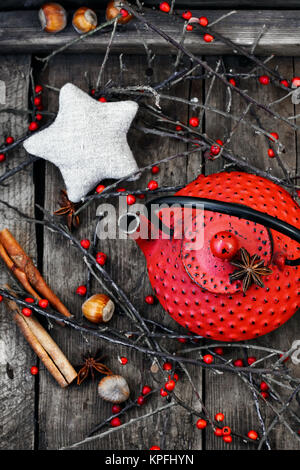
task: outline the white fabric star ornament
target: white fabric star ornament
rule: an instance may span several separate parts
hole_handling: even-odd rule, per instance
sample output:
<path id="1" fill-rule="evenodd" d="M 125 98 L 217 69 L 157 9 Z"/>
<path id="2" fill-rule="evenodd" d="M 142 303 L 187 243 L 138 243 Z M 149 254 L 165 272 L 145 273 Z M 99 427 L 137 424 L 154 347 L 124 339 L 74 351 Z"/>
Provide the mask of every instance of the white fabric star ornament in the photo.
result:
<path id="1" fill-rule="evenodd" d="M 137 170 L 137 165 L 128 144 L 126 135 L 138 109 L 137 103 L 130 101 L 104 103 L 96 101 L 87 94 L 71 83 L 67 83 L 61 89 L 59 97 L 59 109 L 56 119 L 50 126 L 28 138 L 23 144 L 26 151 L 33 155 L 40 157 L 56 165 L 60 170 L 64 179 L 69 199 L 74 203 L 78 202 L 102 180 L 106 178 L 119 179 Z"/>

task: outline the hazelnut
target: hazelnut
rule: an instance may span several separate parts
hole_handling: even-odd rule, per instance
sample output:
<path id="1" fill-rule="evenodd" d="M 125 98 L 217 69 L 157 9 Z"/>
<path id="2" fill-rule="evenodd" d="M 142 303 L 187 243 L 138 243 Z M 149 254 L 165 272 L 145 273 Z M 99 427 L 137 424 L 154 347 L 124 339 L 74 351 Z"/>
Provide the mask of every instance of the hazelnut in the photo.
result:
<path id="1" fill-rule="evenodd" d="M 85 7 L 79 7 L 81 8 L 77 9 L 73 16 L 72 23 L 72 24 L 74 28 L 79 34 L 88 32 L 95 29 L 97 25 L 97 16 L 95 12 L 89 8 Z"/>
<path id="2" fill-rule="evenodd" d="M 129 22 L 133 17 L 133 15 L 129 14 L 122 6 L 122 1 L 114 0 L 115 1 L 111 1 L 107 4 L 106 13 L 106 17 L 107 21 L 108 21 L 114 18 L 121 13 L 122 15 L 123 16 L 118 19 L 118 24 L 125 24 Z"/>
<path id="3" fill-rule="evenodd" d="M 107 295 L 103 294 L 95 294 L 85 301 L 82 307 L 82 312 L 86 319 L 93 323 L 98 324 L 104 322 L 108 322 L 112 317 L 115 309 L 115 305 Z"/>
<path id="4" fill-rule="evenodd" d="M 40 22 L 43 30 L 49 33 L 56 33 L 63 30 L 67 23 L 67 14 L 64 8 L 60 5 L 56 3 L 45 3 L 40 9 L 38 13 Z"/>

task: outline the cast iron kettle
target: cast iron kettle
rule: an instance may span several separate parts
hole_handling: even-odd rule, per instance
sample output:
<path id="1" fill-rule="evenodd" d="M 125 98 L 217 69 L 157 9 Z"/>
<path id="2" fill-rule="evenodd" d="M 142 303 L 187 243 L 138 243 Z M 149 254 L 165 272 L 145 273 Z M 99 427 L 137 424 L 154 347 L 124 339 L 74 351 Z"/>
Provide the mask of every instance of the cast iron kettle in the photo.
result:
<path id="1" fill-rule="evenodd" d="M 149 279 L 159 302 L 172 318 L 186 328 L 198 335 L 220 341 L 237 341 L 255 338 L 274 330 L 287 321 L 300 307 L 300 257 L 300 207 L 287 191 L 267 179 L 242 172 L 225 172 L 206 176 L 201 175 L 173 196 L 157 198 L 147 204 L 149 210 L 154 204 L 180 205 L 180 209 L 174 212 L 171 226 L 171 238 L 164 237 L 164 227 L 160 223 L 160 233 L 158 239 L 145 239 L 138 237 L 136 241 L 146 257 Z M 176 219 L 190 207 L 190 227 L 193 231 L 187 229 L 179 239 L 173 236 L 176 229 Z M 196 232 L 203 228 L 203 243 L 200 247 L 192 244 L 191 234 Z M 137 232 L 141 231 L 142 224 L 154 224 L 141 215 Z"/>

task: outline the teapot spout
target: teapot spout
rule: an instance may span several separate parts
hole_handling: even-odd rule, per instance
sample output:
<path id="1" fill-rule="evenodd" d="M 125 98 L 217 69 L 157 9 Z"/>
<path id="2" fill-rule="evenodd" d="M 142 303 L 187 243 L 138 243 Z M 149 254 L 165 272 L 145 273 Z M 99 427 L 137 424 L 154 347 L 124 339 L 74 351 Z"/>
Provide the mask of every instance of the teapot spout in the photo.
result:
<path id="1" fill-rule="evenodd" d="M 119 227 L 122 232 L 130 236 L 137 244 L 143 253 L 146 258 L 151 255 L 158 240 L 158 236 L 155 236 L 155 231 L 151 230 L 152 226 L 151 222 L 142 214 L 138 215 L 134 213 L 126 213 L 121 216 L 119 220 Z"/>

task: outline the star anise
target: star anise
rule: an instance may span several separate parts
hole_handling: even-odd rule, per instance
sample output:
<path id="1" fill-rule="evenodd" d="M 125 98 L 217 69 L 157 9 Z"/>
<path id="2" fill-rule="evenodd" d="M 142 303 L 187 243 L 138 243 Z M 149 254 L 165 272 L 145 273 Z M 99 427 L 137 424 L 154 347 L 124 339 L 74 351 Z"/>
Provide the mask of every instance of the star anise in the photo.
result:
<path id="1" fill-rule="evenodd" d="M 61 198 L 59 202 L 61 208 L 55 211 L 53 215 L 62 216 L 66 216 L 67 225 L 70 231 L 74 228 L 78 228 L 80 224 L 80 221 L 78 215 L 75 215 L 76 209 L 76 204 L 75 204 L 69 200 L 67 193 L 65 190 L 61 190 L 60 196 Z"/>
<path id="2" fill-rule="evenodd" d="M 230 276 L 230 281 L 233 281 L 241 279 L 243 281 L 242 284 L 243 292 L 245 293 L 251 284 L 255 283 L 260 287 L 264 287 L 262 280 L 262 276 L 272 274 L 272 270 L 264 266 L 264 260 L 261 260 L 257 254 L 250 256 L 249 252 L 245 248 L 241 248 L 239 252 L 240 256 L 240 259 L 231 261 L 232 265 L 238 268 Z"/>
<path id="3" fill-rule="evenodd" d="M 77 384 L 79 385 L 87 378 L 89 374 L 91 374 L 93 381 L 95 377 L 94 370 L 95 370 L 102 374 L 107 375 L 112 375 L 113 373 L 106 365 L 100 362 L 102 358 L 100 357 L 94 357 L 90 355 L 86 357 L 85 356 L 83 366 L 82 366 L 77 375 Z"/>

